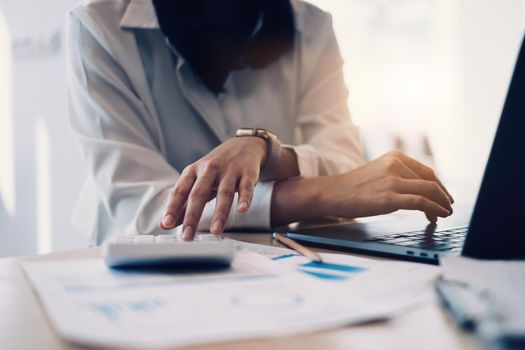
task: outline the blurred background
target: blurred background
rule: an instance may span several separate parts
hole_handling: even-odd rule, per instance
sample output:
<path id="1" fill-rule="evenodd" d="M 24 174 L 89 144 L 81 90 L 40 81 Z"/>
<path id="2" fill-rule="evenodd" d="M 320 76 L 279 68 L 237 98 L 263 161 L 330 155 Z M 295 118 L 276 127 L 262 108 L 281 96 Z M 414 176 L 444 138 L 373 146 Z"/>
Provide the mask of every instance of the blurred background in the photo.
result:
<path id="1" fill-rule="evenodd" d="M 467 185 L 477 189 L 488 154 L 525 26 L 525 0 L 311 0 L 314 4 L 332 13 L 335 31 L 346 63 L 345 78 L 350 90 L 349 104 L 353 120 L 360 127 L 368 158 L 374 158 L 393 148 L 400 148 L 417 158 L 434 165 L 446 184 L 457 189 Z M 66 100 L 64 44 L 64 20 L 66 12 L 76 1 L 68 0 L 0 0 L 0 256 L 26 255 L 82 247 L 88 243 L 86 237 L 72 227 L 72 212 L 84 171 L 83 161 L 69 131 Z"/>

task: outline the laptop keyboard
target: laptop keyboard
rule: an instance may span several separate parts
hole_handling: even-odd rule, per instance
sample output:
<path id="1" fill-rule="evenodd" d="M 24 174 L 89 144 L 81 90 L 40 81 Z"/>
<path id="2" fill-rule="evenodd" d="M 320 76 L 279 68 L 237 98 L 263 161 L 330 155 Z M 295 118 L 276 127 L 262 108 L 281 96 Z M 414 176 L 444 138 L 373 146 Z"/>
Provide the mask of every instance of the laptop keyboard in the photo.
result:
<path id="1" fill-rule="evenodd" d="M 445 252 L 457 252 L 461 250 L 463 246 L 468 228 L 469 227 L 460 227 L 462 228 L 447 229 L 430 232 L 423 230 L 382 236 L 369 238 L 363 241 L 378 243 L 390 244 L 394 245 Z"/>

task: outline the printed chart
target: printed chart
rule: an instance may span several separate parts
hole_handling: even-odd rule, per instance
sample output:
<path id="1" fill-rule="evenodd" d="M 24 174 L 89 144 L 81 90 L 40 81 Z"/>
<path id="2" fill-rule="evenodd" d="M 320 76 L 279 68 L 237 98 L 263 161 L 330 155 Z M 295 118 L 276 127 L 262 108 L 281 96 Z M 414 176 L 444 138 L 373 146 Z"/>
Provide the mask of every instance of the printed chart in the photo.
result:
<path id="1" fill-rule="evenodd" d="M 327 253 L 324 257 L 326 261 L 320 263 L 311 261 L 300 255 L 291 253 L 293 254 L 288 254 L 282 255 L 272 258 L 272 260 L 295 266 L 297 270 L 319 279 L 337 281 L 347 280 L 362 272 L 367 270 L 367 266 L 355 265 L 351 265 L 347 263 L 328 262 L 336 259 L 331 258 Z"/>

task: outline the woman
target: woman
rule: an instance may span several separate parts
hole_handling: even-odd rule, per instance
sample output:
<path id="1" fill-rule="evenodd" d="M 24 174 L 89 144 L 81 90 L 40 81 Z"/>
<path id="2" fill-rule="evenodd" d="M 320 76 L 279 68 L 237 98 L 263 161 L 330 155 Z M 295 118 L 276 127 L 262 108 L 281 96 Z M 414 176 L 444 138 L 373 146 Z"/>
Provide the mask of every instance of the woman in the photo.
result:
<path id="1" fill-rule="evenodd" d="M 346 104 L 347 92 L 343 79 L 343 64 L 328 14 L 304 2 L 291 0 L 93 0 L 79 4 L 68 15 L 68 49 L 70 122 L 88 165 L 88 174 L 76 213 L 76 221 L 100 243 L 113 234 L 152 234 L 182 225 L 183 239 L 192 240 L 197 229 L 209 229 L 217 235 L 227 228 L 253 227 L 262 228 L 326 216 L 355 217 L 388 213 L 402 208 L 424 211 L 430 220 L 450 215 L 452 198 L 430 169 L 399 152 L 393 152 L 365 165 L 355 127 L 351 122 Z"/>

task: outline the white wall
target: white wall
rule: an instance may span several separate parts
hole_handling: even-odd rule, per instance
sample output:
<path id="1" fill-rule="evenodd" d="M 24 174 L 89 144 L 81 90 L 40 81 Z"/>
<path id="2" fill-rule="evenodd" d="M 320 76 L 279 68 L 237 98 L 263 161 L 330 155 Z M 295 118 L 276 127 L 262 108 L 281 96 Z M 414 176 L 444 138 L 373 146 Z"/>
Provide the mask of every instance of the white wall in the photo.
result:
<path id="1" fill-rule="evenodd" d="M 336 33 L 346 62 L 345 73 L 350 90 L 349 106 L 355 122 L 363 128 L 366 143 L 372 156 L 377 156 L 393 146 L 391 135 L 402 134 L 410 140 L 419 134 L 428 134 L 435 157 L 435 166 L 447 182 L 477 184 L 480 180 L 504 99 L 517 51 L 522 38 L 525 21 L 525 2 L 521 0 L 496 1 L 492 0 L 381 0 L 311 0 L 318 6 L 332 13 Z"/>
<path id="2" fill-rule="evenodd" d="M 71 215 L 73 204 L 80 187 L 84 167 L 79 151 L 70 134 L 66 114 L 63 26 L 66 10 L 74 1 L 0 0 L 0 6 L 10 34 L 8 38 L 4 29 L 0 35 L 1 58 L 11 57 L 11 74 L 1 71 L 1 96 L 11 96 L 11 111 L 0 96 L 0 134 L 1 138 L 0 165 L 1 172 L 0 187 L 0 256 L 22 255 L 84 246 L 86 241 L 81 234 L 72 228 Z"/>
<path id="3" fill-rule="evenodd" d="M 480 171 L 485 164 L 490 150 L 490 141 L 494 135 L 502 108 L 516 58 L 524 34 L 525 22 L 525 2 L 521 0 L 507 0 L 503 1 L 483 0 L 461 0 L 458 5 L 461 16 L 458 27 L 458 39 L 461 49 L 460 61 L 465 84 L 463 91 L 465 124 L 469 126 L 465 136 L 465 148 L 466 158 L 464 172 L 465 178 L 470 178 Z"/>
<path id="4" fill-rule="evenodd" d="M 2 209 L 0 213 L 13 215 L 15 210 L 14 177 L 14 156 L 12 135 L 13 131 L 12 111 L 11 104 L 12 100 L 11 81 L 11 57 L 10 34 L 8 25 L 1 11 L 0 12 L 0 109 L 0 204 Z"/>

